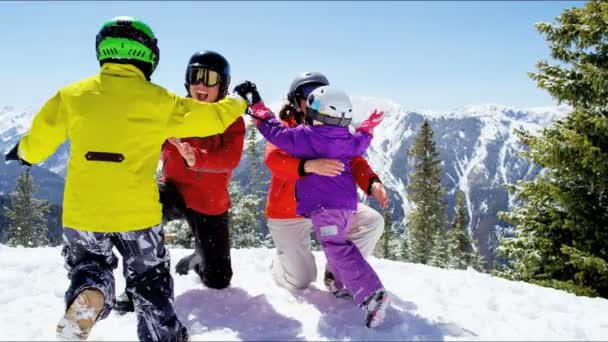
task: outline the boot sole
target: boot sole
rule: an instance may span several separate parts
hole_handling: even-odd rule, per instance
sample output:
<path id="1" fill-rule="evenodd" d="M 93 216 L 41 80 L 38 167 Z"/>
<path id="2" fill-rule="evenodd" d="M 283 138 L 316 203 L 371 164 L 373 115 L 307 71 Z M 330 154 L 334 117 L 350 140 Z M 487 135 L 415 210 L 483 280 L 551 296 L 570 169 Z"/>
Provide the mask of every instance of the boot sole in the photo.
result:
<path id="1" fill-rule="evenodd" d="M 87 289 L 78 295 L 59 322 L 56 329 L 57 338 L 64 340 L 86 340 L 92 328 L 96 322 L 98 316 L 104 305 L 104 299 L 103 295 L 99 290 L 93 289 Z"/>

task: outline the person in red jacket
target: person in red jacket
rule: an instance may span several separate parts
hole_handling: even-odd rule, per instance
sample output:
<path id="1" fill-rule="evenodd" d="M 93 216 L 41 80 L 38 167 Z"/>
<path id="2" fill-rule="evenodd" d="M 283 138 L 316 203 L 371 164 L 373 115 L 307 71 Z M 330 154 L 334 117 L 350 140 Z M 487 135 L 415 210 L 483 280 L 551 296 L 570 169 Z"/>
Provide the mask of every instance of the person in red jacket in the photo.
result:
<path id="1" fill-rule="evenodd" d="M 164 143 L 161 156 L 162 168 L 162 175 L 160 179 L 161 199 L 165 221 L 185 216 L 195 239 L 195 252 L 181 259 L 176 265 L 176 272 L 183 275 L 192 269 L 198 274 L 205 286 L 216 289 L 226 288 L 230 283 L 233 274 L 231 265 L 229 223 L 228 211 L 231 205 L 228 188 L 232 172 L 239 164 L 243 150 L 245 135 L 245 123 L 242 116 L 226 129 L 224 133 L 204 138 L 169 139 Z M 230 64 L 221 54 L 211 51 L 200 51 L 192 55 L 187 66 L 185 84 L 189 96 L 203 102 L 215 102 L 221 100 L 227 94 L 230 81 Z M 132 310 L 131 302 L 126 295 L 121 295 L 115 304 L 124 312 Z"/>
<path id="2" fill-rule="evenodd" d="M 325 176 L 337 176 L 345 169 L 341 161 L 330 159 L 302 160 L 294 157 L 268 142 L 266 149 L 265 162 L 272 174 L 266 209 L 267 224 L 276 248 L 276 254 L 272 264 L 272 272 L 275 279 L 282 286 L 299 289 L 306 287 L 317 278 L 317 272 L 314 256 L 311 251 L 311 220 L 296 215 L 295 182 L 310 173 L 314 173 Z M 289 102 L 280 110 L 280 118 L 289 128 L 305 123 L 304 114 L 308 95 L 319 86 L 329 85 L 329 81 L 323 74 L 316 72 L 306 72 L 293 79 L 287 98 Z M 384 221 L 381 214 L 362 203 L 358 203 L 357 210 L 348 234 L 349 239 L 357 246 L 363 256 L 370 256 L 384 229 Z M 350 161 L 353 176 L 358 186 L 369 196 L 374 196 L 380 203 L 382 207 L 386 207 L 388 202 L 387 194 L 379 178 L 362 156 L 357 156 Z M 348 297 L 352 295 L 336 283 L 332 272 L 326 268 L 324 275 L 324 283 L 331 292 L 338 297 Z"/>

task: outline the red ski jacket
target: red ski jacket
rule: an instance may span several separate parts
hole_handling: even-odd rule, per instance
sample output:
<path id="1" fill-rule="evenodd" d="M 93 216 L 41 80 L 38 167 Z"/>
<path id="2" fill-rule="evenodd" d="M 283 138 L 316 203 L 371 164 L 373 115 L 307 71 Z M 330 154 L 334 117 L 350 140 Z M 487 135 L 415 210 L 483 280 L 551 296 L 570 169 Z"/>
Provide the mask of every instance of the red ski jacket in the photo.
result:
<path id="1" fill-rule="evenodd" d="M 227 188 L 234 169 L 238 166 L 243 150 L 245 135 L 245 123 L 241 116 L 221 134 L 203 138 L 194 137 L 181 139 L 181 142 L 187 142 L 194 148 L 196 156 L 196 164 L 189 168 L 178 151 L 172 144 L 166 142 L 163 146 L 161 158 L 163 162 L 163 172 L 162 179 L 174 183 L 182 196 L 188 208 L 206 215 L 219 215 L 229 210 L 231 203 Z"/>

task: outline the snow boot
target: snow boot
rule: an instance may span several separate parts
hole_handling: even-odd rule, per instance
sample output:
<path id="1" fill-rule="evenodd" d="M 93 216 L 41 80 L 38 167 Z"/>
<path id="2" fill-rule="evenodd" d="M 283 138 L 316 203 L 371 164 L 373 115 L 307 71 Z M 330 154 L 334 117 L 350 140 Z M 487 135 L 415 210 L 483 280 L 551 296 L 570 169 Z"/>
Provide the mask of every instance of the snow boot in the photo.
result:
<path id="1" fill-rule="evenodd" d="M 201 257 L 197 254 L 199 253 L 194 252 L 194 253 L 179 260 L 175 267 L 176 273 L 180 274 L 181 275 L 186 275 L 189 271 L 194 269 L 196 265 L 202 261 Z"/>
<path id="2" fill-rule="evenodd" d="M 104 305 L 104 296 L 99 290 L 90 288 L 84 290 L 76 297 L 59 322 L 56 329 L 57 337 L 64 340 L 86 340 L 99 315 Z"/>
<path id="3" fill-rule="evenodd" d="M 386 311 L 390 304 L 390 297 L 387 291 L 380 289 L 371 295 L 360 305 L 366 312 L 366 316 L 365 323 L 368 328 L 375 328 L 382 324 L 386 315 Z"/>
<path id="4" fill-rule="evenodd" d="M 116 312 L 120 314 L 124 314 L 130 312 L 134 312 L 134 304 L 131 298 L 126 291 L 125 291 L 115 299 L 114 305 L 113 308 Z"/>
<path id="5" fill-rule="evenodd" d="M 333 273 L 326 268 L 324 275 L 324 283 L 326 287 L 335 297 L 347 300 L 352 300 L 352 296 L 350 292 L 346 288 L 342 287 L 338 287 L 337 282 Z"/>

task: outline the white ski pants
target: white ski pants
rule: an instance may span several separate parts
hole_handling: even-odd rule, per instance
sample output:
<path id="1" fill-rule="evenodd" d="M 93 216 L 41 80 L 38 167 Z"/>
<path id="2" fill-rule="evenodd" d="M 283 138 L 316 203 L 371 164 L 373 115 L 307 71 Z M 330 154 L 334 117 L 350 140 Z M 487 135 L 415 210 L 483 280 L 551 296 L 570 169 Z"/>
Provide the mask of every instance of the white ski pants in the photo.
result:
<path id="1" fill-rule="evenodd" d="M 284 219 L 272 219 L 268 218 L 267 224 L 276 248 L 276 253 L 271 268 L 275 280 L 282 286 L 289 288 L 301 289 L 306 287 L 317 279 L 317 272 L 315 260 L 311 250 L 311 240 L 312 220 L 304 218 Z M 364 204 L 359 203 L 348 233 L 348 238 L 357 246 L 364 257 L 371 255 L 384 230 L 384 220 L 381 214 Z"/>

